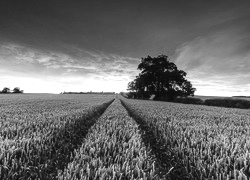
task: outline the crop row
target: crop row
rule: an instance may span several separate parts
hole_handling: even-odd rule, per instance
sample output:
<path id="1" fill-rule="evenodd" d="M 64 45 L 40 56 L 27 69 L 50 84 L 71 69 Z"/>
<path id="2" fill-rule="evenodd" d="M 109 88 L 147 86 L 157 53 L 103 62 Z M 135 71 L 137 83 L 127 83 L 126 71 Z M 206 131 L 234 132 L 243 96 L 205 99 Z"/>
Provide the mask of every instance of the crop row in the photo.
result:
<path id="1" fill-rule="evenodd" d="M 57 120 L 64 121 L 63 119 L 70 116 L 75 116 L 77 117 L 85 113 L 89 110 L 94 106 L 100 104 L 113 98 L 113 96 L 101 97 L 96 98 L 95 96 L 83 95 L 42 95 L 27 95 L 24 94 L 20 95 L 11 95 L 0 96 L 1 99 L 0 104 L 0 138 L 10 140 L 12 139 L 13 141 L 22 139 L 23 137 L 28 138 L 37 134 L 44 134 L 44 128 L 49 126 L 49 124 L 54 124 L 55 126 L 58 124 Z M 31 130 L 35 133 L 30 133 Z"/>
<path id="2" fill-rule="evenodd" d="M 58 179 L 62 180 L 97 179 L 158 179 L 155 166 L 154 157 L 150 154 L 150 150 L 143 143 L 138 126 L 134 120 L 129 115 L 118 99 L 116 99 L 90 130 L 83 142 L 82 146 L 73 152 L 71 161 L 63 171 L 59 171 Z"/>
<path id="3" fill-rule="evenodd" d="M 165 151 L 170 154 L 174 158 L 176 163 L 169 161 L 169 167 L 171 171 L 169 174 L 169 179 L 182 179 L 186 178 L 193 179 L 238 179 L 236 180 L 247 179 L 250 177 L 250 173 L 249 169 L 250 165 L 250 142 L 249 138 L 250 134 L 250 112 L 246 110 L 224 108 L 193 105 L 189 105 L 161 102 L 132 100 L 121 98 L 124 104 L 134 118 L 139 119 L 152 128 L 155 135 L 165 143 Z M 182 165 L 182 174 L 178 170 Z"/>
<path id="4" fill-rule="evenodd" d="M 0 179 L 6 180 L 23 179 L 54 179 L 58 169 L 63 169 L 65 165 L 69 162 L 71 152 L 81 144 L 81 140 L 87 133 L 89 128 L 94 124 L 96 120 L 112 102 L 110 96 L 106 98 L 96 100 L 85 96 L 71 98 L 63 97 L 58 98 L 54 96 L 49 98 L 47 96 L 40 99 L 29 102 L 22 100 L 19 102 L 27 102 L 21 106 L 10 102 L 0 107 L 1 109 L 0 146 Z"/>

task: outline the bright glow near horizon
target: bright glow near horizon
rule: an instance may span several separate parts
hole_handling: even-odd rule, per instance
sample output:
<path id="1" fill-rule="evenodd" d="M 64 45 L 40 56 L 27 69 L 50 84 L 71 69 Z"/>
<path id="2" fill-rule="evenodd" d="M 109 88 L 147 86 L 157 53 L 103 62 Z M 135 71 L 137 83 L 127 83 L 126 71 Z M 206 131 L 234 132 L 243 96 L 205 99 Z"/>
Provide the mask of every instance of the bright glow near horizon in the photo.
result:
<path id="1" fill-rule="evenodd" d="M 20 87 L 22 91 L 23 89 L 25 94 L 26 93 L 53 93 L 57 94 L 65 91 L 66 92 L 90 92 L 88 91 L 97 92 L 114 92 L 118 93 L 124 91 L 126 91 L 127 86 L 127 82 L 125 81 L 116 81 L 98 80 L 92 79 L 82 80 L 85 78 L 50 78 L 46 79 L 26 78 L 21 78 L 15 77 L 17 78 L 6 78 L 6 80 L 5 81 L 1 81 L 1 89 L 4 87 L 10 87 L 8 88 L 12 89 L 15 87 Z"/>
<path id="2" fill-rule="evenodd" d="M 9 87 L 11 90 L 15 87 L 20 87 L 26 93 L 53 93 L 57 94 L 63 92 L 90 92 L 88 91 L 97 92 L 115 92 L 117 93 L 122 92 L 126 92 L 127 86 L 128 81 L 120 81 L 102 80 L 92 79 L 92 78 L 84 80 L 84 78 L 78 77 L 64 78 L 62 77 L 42 79 L 27 77 L 5 77 L 4 80 L 0 78 L 1 82 L 1 88 L 5 87 Z M 226 90 L 222 91 L 220 88 L 216 88 L 216 86 L 210 86 L 204 87 L 198 85 L 194 85 L 197 89 L 195 95 L 218 96 L 238 96 L 244 94 L 244 92 L 234 92 L 234 90 L 230 91 Z"/>

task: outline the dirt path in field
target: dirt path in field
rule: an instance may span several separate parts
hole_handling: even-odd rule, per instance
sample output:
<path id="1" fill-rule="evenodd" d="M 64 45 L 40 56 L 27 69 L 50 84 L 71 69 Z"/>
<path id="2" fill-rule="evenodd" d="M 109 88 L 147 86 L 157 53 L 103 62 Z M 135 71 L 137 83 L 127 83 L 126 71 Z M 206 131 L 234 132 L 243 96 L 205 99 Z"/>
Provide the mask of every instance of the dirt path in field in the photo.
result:
<path id="1" fill-rule="evenodd" d="M 173 157 L 173 153 L 171 153 L 167 144 L 163 139 L 162 137 L 162 133 L 154 127 L 149 126 L 146 122 L 146 121 L 141 118 L 125 103 L 120 99 L 121 103 L 125 108 L 128 112 L 129 115 L 136 121 L 139 126 L 141 132 L 141 136 L 146 146 L 150 147 L 152 151 L 152 152 L 156 158 L 156 167 L 159 171 L 159 175 L 162 179 L 179 180 L 189 180 L 188 174 L 185 173 L 185 168 L 179 165 L 176 161 L 176 157 Z"/>

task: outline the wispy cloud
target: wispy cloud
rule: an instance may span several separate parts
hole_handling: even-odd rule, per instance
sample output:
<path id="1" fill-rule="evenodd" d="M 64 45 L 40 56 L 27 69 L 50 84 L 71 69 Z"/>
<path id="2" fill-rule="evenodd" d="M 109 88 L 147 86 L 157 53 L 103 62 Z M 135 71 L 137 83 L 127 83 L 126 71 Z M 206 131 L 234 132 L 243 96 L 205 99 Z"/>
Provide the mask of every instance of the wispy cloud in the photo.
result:
<path id="1" fill-rule="evenodd" d="M 36 78 L 40 80 L 53 79 L 57 82 L 61 82 L 61 85 L 67 83 L 73 85 L 77 85 L 88 82 L 94 82 L 99 83 L 97 81 L 105 83 L 111 82 L 122 82 L 123 84 L 122 88 L 125 89 L 128 82 L 138 73 L 136 69 L 140 60 L 136 58 L 120 56 L 113 54 L 107 54 L 100 52 L 89 51 L 74 47 L 70 47 L 72 51 L 77 52 L 73 55 L 67 52 L 63 53 L 48 51 L 26 47 L 22 45 L 7 43 L 2 43 L 0 46 L 0 73 L 6 75 L 5 79 L 11 79 L 30 78 Z"/>
<path id="2" fill-rule="evenodd" d="M 29 48 L 20 45 L 12 44 L 0 44 L 0 55 L 1 68 L 6 68 L 10 70 L 23 71 L 23 67 L 32 66 L 34 69 L 30 71 L 24 68 L 28 74 L 33 74 L 38 70 L 47 74 L 48 75 L 53 74 L 57 70 L 57 75 L 70 75 L 70 73 L 81 75 L 83 76 L 89 73 L 93 75 L 93 74 L 105 76 L 114 75 L 130 75 L 134 72 L 139 61 L 137 58 L 125 57 L 117 55 L 86 51 L 81 49 L 76 48 L 79 52 L 77 56 L 71 56 L 71 54 L 45 51 Z M 15 69 L 12 69 L 14 65 Z"/>
<path id="3" fill-rule="evenodd" d="M 189 42 L 185 43 L 176 51 L 176 56 L 175 61 L 178 66 L 188 72 L 190 78 L 196 86 L 198 90 L 197 93 L 201 92 L 200 90 L 207 88 L 208 89 L 216 89 L 216 91 L 221 91 L 223 95 L 223 89 L 227 89 L 231 94 L 237 94 L 249 92 L 250 94 L 249 78 L 250 80 L 250 53 L 249 49 L 250 45 L 250 36 L 240 28 L 235 28 L 237 29 L 226 30 L 214 33 L 204 37 L 198 37 Z"/>

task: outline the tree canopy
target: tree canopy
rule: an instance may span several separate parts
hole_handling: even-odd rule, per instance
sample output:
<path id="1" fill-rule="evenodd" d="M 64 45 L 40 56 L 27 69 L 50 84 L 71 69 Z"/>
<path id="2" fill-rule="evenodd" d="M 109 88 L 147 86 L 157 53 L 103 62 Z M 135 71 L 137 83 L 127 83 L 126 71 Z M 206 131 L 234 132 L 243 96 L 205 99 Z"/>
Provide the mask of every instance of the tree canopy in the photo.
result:
<path id="1" fill-rule="evenodd" d="M 23 90 L 19 90 L 21 89 L 19 87 L 15 87 L 13 90 L 13 93 L 23 93 Z"/>
<path id="2" fill-rule="evenodd" d="M 4 87 L 2 91 L 2 93 L 9 93 L 10 92 L 10 88 Z"/>
<path id="3" fill-rule="evenodd" d="M 5 94 L 10 93 L 23 93 L 23 90 L 19 90 L 21 89 L 19 87 L 15 87 L 13 90 L 9 90 L 11 89 L 7 87 L 4 87 L 2 91 L 0 91 L 0 93 L 7 93 Z"/>
<path id="4" fill-rule="evenodd" d="M 128 83 L 128 88 L 131 92 L 135 98 L 147 98 L 151 96 L 151 95 L 155 95 L 154 100 L 167 100 L 172 101 L 176 97 L 181 96 L 179 97 L 193 96 L 196 89 L 192 87 L 192 83 L 185 78 L 187 73 L 182 70 L 178 70 L 177 66 L 172 62 L 170 62 L 168 56 L 164 55 L 161 55 L 157 57 L 150 57 L 142 58 L 141 62 L 138 66 L 138 70 L 142 70 L 139 74 L 133 81 Z"/>

